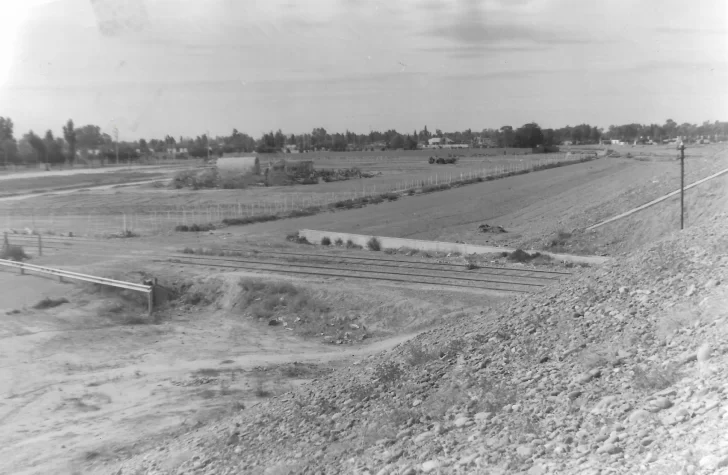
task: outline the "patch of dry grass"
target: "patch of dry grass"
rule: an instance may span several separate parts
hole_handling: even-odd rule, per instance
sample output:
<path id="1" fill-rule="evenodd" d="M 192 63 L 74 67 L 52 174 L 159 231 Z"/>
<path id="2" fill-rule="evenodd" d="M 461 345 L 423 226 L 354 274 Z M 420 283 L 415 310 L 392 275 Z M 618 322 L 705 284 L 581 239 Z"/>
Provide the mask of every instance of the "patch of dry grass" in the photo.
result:
<path id="1" fill-rule="evenodd" d="M 10 244 L 3 246 L 0 250 L 0 259 L 10 260 L 20 262 L 29 259 L 29 257 L 24 251 L 24 247 L 17 245 Z"/>
<path id="2" fill-rule="evenodd" d="M 646 391 L 656 391 L 668 388 L 677 382 L 682 377 L 682 373 L 679 369 L 677 363 L 672 362 L 663 366 L 654 365 L 646 367 L 637 365 L 634 369 L 634 374 L 632 380 L 632 385 L 634 388 Z"/>

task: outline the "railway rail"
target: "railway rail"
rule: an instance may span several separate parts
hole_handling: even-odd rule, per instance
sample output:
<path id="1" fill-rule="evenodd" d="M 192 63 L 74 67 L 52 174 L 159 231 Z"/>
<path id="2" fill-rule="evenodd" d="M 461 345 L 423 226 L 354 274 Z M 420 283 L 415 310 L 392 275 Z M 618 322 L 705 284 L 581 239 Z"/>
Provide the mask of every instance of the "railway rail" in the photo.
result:
<path id="1" fill-rule="evenodd" d="M 125 248 L 114 241 L 102 241 L 80 238 L 70 238 L 54 236 L 43 237 L 43 253 L 71 251 L 75 244 L 83 246 L 85 255 L 106 256 L 112 250 L 116 257 L 143 257 L 155 262 L 169 262 L 191 266 L 282 274 L 392 282 L 408 284 L 439 286 L 474 291 L 488 291 L 526 293 L 536 291 L 571 274 L 567 271 L 482 265 L 470 270 L 467 264 L 415 260 L 409 257 L 395 258 L 354 255 L 348 256 L 334 253 L 285 251 L 261 249 L 223 248 L 219 250 L 233 255 L 203 255 L 178 252 L 147 252 L 143 247 L 133 246 Z M 34 236 L 28 236 L 24 239 L 15 239 L 19 235 L 10 235 L 14 241 L 25 244 L 32 250 Z"/>

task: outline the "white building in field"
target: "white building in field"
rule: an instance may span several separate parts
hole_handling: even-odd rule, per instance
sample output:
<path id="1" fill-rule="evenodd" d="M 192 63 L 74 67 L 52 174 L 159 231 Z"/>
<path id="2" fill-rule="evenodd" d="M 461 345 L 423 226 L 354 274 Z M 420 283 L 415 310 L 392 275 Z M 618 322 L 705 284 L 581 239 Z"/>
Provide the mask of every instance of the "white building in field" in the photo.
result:
<path id="1" fill-rule="evenodd" d="M 443 148 L 448 149 L 452 149 L 456 148 L 461 149 L 470 147 L 469 144 L 455 144 L 454 141 L 446 137 L 441 138 L 435 137 L 429 139 L 427 144 L 422 148 L 432 149 Z"/>
<path id="2" fill-rule="evenodd" d="M 221 171 L 229 171 L 243 174 L 250 173 L 257 175 L 261 174 L 261 170 L 259 158 L 254 156 L 236 157 L 222 157 L 217 159 L 216 164 L 217 169 Z"/>

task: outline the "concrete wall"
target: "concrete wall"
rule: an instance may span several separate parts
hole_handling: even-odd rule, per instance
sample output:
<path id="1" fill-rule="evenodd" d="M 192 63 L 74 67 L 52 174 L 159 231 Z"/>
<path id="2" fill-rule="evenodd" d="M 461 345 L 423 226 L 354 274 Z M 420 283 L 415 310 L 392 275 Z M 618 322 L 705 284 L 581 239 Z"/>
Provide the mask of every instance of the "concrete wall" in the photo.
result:
<path id="1" fill-rule="evenodd" d="M 404 247 L 423 251 L 442 252 L 458 252 L 462 254 L 485 254 L 490 253 L 513 252 L 514 248 L 483 246 L 445 242 L 418 240 L 402 238 L 375 236 L 379 241 L 383 249 L 391 248 L 396 249 Z M 303 229 L 299 231 L 299 235 L 306 238 L 310 242 L 314 244 L 320 244 L 322 237 L 328 237 L 333 242 L 337 239 L 341 239 L 345 242 L 349 240 L 366 248 L 367 242 L 374 236 Z M 603 264 L 608 259 L 597 256 L 580 256 L 537 251 L 542 254 L 551 256 L 555 260 L 577 263 L 584 263 L 594 265 Z"/>

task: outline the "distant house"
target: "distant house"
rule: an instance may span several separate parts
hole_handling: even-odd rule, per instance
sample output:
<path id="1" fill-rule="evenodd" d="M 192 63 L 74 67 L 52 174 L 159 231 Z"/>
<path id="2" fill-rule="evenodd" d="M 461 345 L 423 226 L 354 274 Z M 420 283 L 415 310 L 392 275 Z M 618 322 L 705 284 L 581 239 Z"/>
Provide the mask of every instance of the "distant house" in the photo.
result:
<path id="1" fill-rule="evenodd" d="M 455 144 L 454 141 L 446 137 L 440 138 L 436 137 L 428 140 L 428 144 L 422 148 L 469 148 L 469 144 Z"/>
<path id="2" fill-rule="evenodd" d="M 475 141 L 475 145 L 480 147 L 489 148 L 494 147 L 496 146 L 496 142 L 491 138 L 476 137 Z"/>
<path id="3" fill-rule="evenodd" d="M 434 138 L 430 138 L 428 141 L 428 145 L 432 146 L 447 145 L 452 144 L 455 142 L 454 141 L 446 137 L 441 138 L 435 137 Z"/>
<path id="4" fill-rule="evenodd" d="M 185 147 L 169 147 L 165 150 L 167 154 L 173 156 L 181 155 L 183 156 L 188 154 L 188 149 Z"/>

